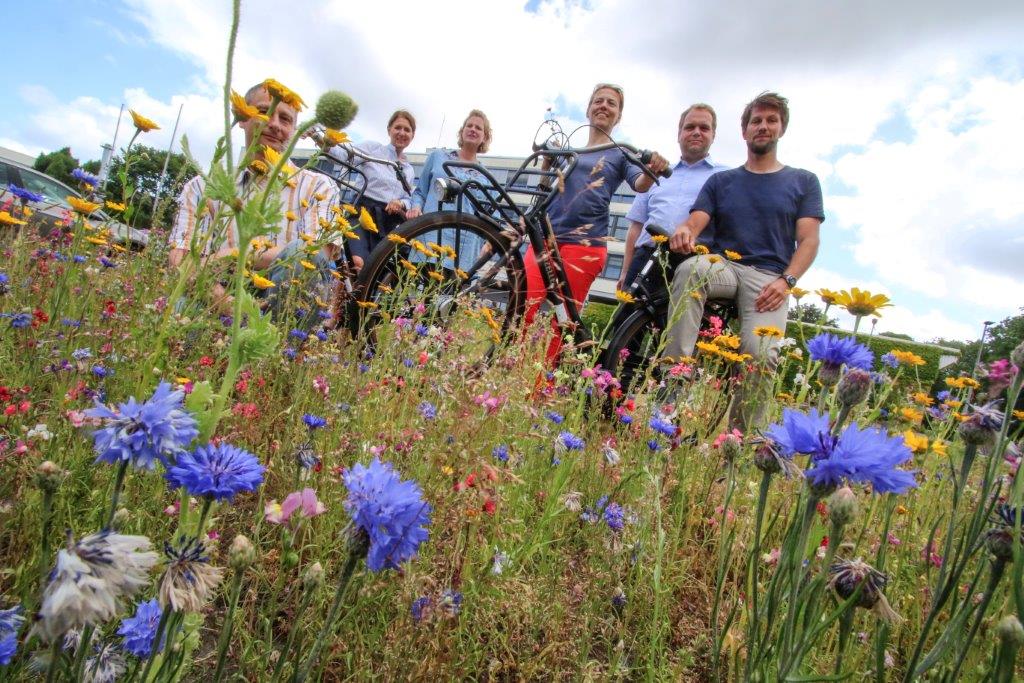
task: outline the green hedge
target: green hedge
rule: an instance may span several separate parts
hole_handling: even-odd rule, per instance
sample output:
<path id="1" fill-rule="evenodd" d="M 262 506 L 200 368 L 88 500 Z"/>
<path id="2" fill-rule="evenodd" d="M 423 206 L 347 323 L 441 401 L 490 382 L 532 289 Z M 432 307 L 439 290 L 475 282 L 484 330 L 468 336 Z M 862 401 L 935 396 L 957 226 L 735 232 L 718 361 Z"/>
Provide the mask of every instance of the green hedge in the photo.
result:
<path id="1" fill-rule="evenodd" d="M 856 337 L 858 341 L 869 347 L 876 355 L 876 370 L 882 370 L 881 356 L 895 349 L 913 352 L 925 360 L 926 364 L 917 368 L 917 373 L 924 388 L 930 388 L 940 373 L 939 363 L 942 356 L 952 352 L 960 353 L 955 349 L 948 349 L 934 345 L 907 340 L 859 333 Z M 788 321 L 786 334 L 799 342 L 801 338 L 801 326 L 803 330 L 803 335 L 806 340 L 810 340 L 822 331 L 849 337 L 849 332 L 840 329 L 795 321 Z M 914 372 L 905 372 L 904 376 L 913 382 Z"/>
<path id="2" fill-rule="evenodd" d="M 618 305 L 605 304 L 594 301 L 588 301 L 585 306 L 581 314 L 582 321 L 591 332 L 594 338 L 597 339 L 608 324 Z"/>

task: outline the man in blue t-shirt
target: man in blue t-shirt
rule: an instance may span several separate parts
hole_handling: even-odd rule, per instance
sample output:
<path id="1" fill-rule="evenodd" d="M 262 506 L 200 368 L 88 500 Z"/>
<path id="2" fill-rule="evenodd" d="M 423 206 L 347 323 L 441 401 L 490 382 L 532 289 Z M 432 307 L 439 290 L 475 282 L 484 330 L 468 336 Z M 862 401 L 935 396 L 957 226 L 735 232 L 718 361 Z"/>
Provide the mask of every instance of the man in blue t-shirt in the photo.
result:
<path id="1" fill-rule="evenodd" d="M 678 226 L 669 244 L 673 251 L 693 254 L 700 232 L 714 221 L 713 253 L 689 258 L 677 268 L 672 284 L 673 320 L 665 352 L 666 356 L 691 356 L 696 342 L 705 299 L 734 299 L 741 323 L 741 353 L 749 354 L 772 368 L 778 361 L 780 339 L 775 336 L 754 334 L 760 328 L 773 328 L 785 332 L 789 291 L 811 265 L 818 251 L 820 223 L 824 220 L 823 203 L 819 180 L 812 172 L 783 165 L 777 159 L 777 143 L 787 129 L 789 114 L 787 98 L 766 91 L 747 104 L 741 117 L 742 134 L 748 148 L 747 161 L 743 166 L 718 173 L 708 179 L 693 205 L 688 220 Z M 729 426 L 743 429 L 758 421 L 765 404 L 764 397 L 758 397 L 755 390 L 766 382 L 749 383 L 734 397 Z"/>

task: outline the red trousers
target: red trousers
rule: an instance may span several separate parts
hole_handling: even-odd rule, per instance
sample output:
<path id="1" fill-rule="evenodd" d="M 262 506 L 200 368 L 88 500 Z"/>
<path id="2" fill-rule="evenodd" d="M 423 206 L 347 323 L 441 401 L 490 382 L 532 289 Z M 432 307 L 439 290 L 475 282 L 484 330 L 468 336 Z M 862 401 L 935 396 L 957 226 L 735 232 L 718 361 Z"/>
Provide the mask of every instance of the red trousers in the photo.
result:
<path id="1" fill-rule="evenodd" d="M 576 244 L 559 244 L 558 248 L 565 268 L 564 276 L 568 283 L 578 311 L 581 309 L 592 284 L 602 271 L 607 260 L 607 248 L 603 246 L 587 246 Z M 547 293 L 538 264 L 532 249 L 528 249 L 525 255 L 525 265 L 527 284 L 527 308 L 525 319 L 527 326 L 532 323 L 542 302 L 546 299 Z M 555 333 L 548 347 L 546 355 L 548 362 L 553 363 L 557 359 L 562 343 L 562 336 L 555 319 L 553 325 Z"/>

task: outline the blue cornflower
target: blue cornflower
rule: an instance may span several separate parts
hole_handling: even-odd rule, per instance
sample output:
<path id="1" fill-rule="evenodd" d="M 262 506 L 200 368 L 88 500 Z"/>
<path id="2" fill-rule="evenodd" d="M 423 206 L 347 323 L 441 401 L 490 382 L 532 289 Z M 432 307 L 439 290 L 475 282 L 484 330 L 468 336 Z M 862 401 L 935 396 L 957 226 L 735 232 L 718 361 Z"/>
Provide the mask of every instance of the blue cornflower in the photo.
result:
<path id="1" fill-rule="evenodd" d="M 564 421 L 564 417 L 558 413 L 554 411 L 548 411 L 544 416 L 554 424 L 560 424 Z"/>
<path id="2" fill-rule="evenodd" d="M 359 363 L 357 367 L 358 371 L 361 373 L 366 373 L 369 369 L 369 365 L 365 363 Z"/>
<path id="3" fill-rule="evenodd" d="M 198 447 L 192 451 L 180 453 L 173 464 L 168 467 L 165 477 L 172 488 L 185 488 L 190 495 L 207 496 L 217 501 L 233 500 L 234 496 L 244 491 L 253 491 L 262 484 L 265 468 L 253 454 L 225 442 L 215 446 L 209 444 Z"/>
<path id="4" fill-rule="evenodd" d="M 0 271 L 0 295 L 5 294 L 9 291 L 9 277 L 4 273 Z"/>
<path id="5" fill-rule="evenodd" d="M 161 607 L 155 598 L 148 601 L 138 603 L 134 616 L 123 619 L 119 628 L 117 634 L 123 637 L 122 647 L 127 652 L 141 659 L 149 658 L 152 648 L 153 640 L 156 634 L 162 613 Z M 162 638 L 157 650 L 162 651 L 165 638 Z"/>
<path id="6" fill-rule="evenodd" d="M 23 201 L 34 202 L 40 202 L 44 201 L 44 197 L 41 195 L 30 191 L 24 188 L 19 187 L 13 184 L 9 184 L 7 188 L 9 192 Z"/>
<path id="7" fill-rule="evenodd" d="M 326 331 L 322 329 L 317 329 L 315 335 L 319 341 L 324 342 L 328 340 L 329 336 Z"/>
<path id="8" fill-rule="evenodd" d="M 492 456 L 498 460 L 503 463 L 508 462 L 509 458 L 509 451 L 508 446 L 504 444 L 500 444 L 492 449 Z"/>
<path id="9" fill-rule="evenodd" d="M 661 450 L 661 445 L 656 439 L 652 439 L 647 441 L 647 446 L 651 452 L 655 452 Z"/>
<path id="10" fill-rule="evenodd" d="M 372 571 L 394 568 L 415 556 L 421 543 L 427 540 L 429 533 L 425 527 L 430 523 L 431 506 L 423 500 L 421 487 L 413 480 L 402 481 L 389 463 L 382 463 L 377 457 L 367 466 L 358 463 L 344 473 L 343 479 L 349 494 L 344 504 L 355 525 L 368 540 L 367 567 Z"/>
<path id="11" fill-rule="evenodd" d="M 407 368 L 412 368 L 415 364 L 413 360 L 409 358 L 405 358 L 402 360 L 402 364 Z"/>
<path id="12" fill-rule="evenodd" d="M 22 329 L 30 326 L 32 322 L 32 315 L 28 313 L 16 313 L 14 314 L 10 314 L 10 326 L 15 329 Z"/>
<path id="13" fill-rule="evenodd" d="M 24 621 L 24 617 L 21 615 L 22 607 L 20 606 L 0 611 L 0 666 L 5 666 L 11 662 L 16 652 L 18 643 L 18 633 Z"/>
<path id="14" fill-rule="evenodd" d="M 677 431 L 675 425 L 656 416 L 649 421 L 649 426 L 657 432 L 670 437 L 675 436 Z"/>
<path id="15" fill-rule="evenodd" d="M 290 337 L 297 339 L 301 342 L 303 342 L 307 340 L 309 336 L 307 332 L 297 328 L 292 330 L 288 333 Z"/>
<path id="16" fill-rule="evenodd" d="M 621 610 L 627 603 L 627 598 L 625 593 L 621 588 L 617 588 L 611 599 L 612 606 L 617 610 Z"/>
<path id="17" fill-rule="evenodd" d="M 603 505 L 603 517 L 609 528 L 614 531 L 621 531 L 624 527 L 624 510 L 620 504 L 613 502 L 608 502 L 607 495 L 598 500 L 597 506 L 599 510 Z"/>
<path id="18" fill-rule="evenodd" d="M 439 598 L 438 607 L 446 612 L 451 616 L 455 616 L 459 613 L 463 599 L 462 593 L 453 589 L 445 589 Z"/>
<path id="19" fill-rule="evenodd" d="M 885 365 L 893 369 L 897 368 L 899 366 L 899 362 L 896 358 L 892 352 L 888 352 L 880 357 L 880 361 Z"/>
<path id="20" fill-rule="evenodd" d="M 419 622 L 424 618 L 426 612 L 428 612 L 431 604 L 431 600 L 429 596 L 422 596 L 413 601 L 410 611 L 414 621 Z"/>
<path id="21" fill-rule="evenodd" d="M 103 267 L 108 268 L 117 268 L 117 263 L 108 258 L 104 256 L 99 256 L 98 260 Z"/>
<path id="22" fill-rule="evenodd" d="M 290 347 L 286 347 L 282 352 L 284 356 L 290 360 L 294 360 L 297 356 L 297 352 L 294 348 Z"/>
<path id="23" fill-rule="evenodd" d="M 620 416 L 620 420 L 623 424 L 628 425 L 632 424 L 633 420 L 634 420 L 632 416 L 624 413 Z"/>
<path id="24" fill-rule="evenodd" d="M 92 357 L 92 354 L 90 348 L 79 348 L 71 353 L 72 358 L 79 361 L 87 359 Z"/>
<path id="25" fill-rule="evenodd" d="M 88 259 L 83 255 L 79 254 L 72 257 L 72 261 L 76 264 L 80 264 L 84 263 Z"/>
<path id="26" fill-rule="evenodd" d="M 326 309 L 318 309 L 317 313 L 318 317 L 324 320 L 330 319 L 332 315 L 330 311 Z"/>
<path id="27" fill-rule="evenodd" d="M 105 378 L 114 374 L 114 370 L 97 364 L 92 367 L 92 373 L 97 377 L 101 379 Z"/>
<path id="28" fill-rule="evenodd" d="M 97 454 L 97 460 L 112 464 L 122 461 L 130 461 L 135 467 L 153 469 L 156 459 L 166 463 L 166 458 L 184 450 L 198 434 L 197 424 L 192 415 L 183 409 L 184 392 L 173 388 L 169 382 L 161 382 L 148 400 L 141 404 L 132 398 L 112 409 L 97 402 L 97 406 L 84 412 L 87 417 L 104 419 L 105 425 L 93 432 L 94 448 Z"/>
<path id="29" fill-rule="evenodd" d="M 434 405 L 427 401 L 424 401 L 420 403 L 418 408 L 421 415 L 424 419 L 431 420 L 435 419 L 437 415 L 437 409 Z"/>
<path id="30" fill-rule="evenodd" d="M 584 440 L 568 431 L 561 431 L 556 442 L 556 447 L 560 446 L 566 450 L 580 450 L 584 448 L 585 444 Z"/>
<path id="31" fill-rule="evenodd" d="M 862 429 L 854 423 L 847 426 L 838 438 L 830 433 L 828 415 L 819 415 L 814 410 L 808 416 L 787 408 L 784 412 L 783 425 L 772 425 L 766 433 L 788 455 L 800 453 L 809 455 L 811 467 L 804 472 L 810 484 L 821 489 L 832 489 L 847 481 L 871 484 L 875 493 L 902 493 L 917 485 L 913 471 L 897 470 L 897 466 L 911 460 L 912 455 L 901 436 L 890 436 L 881 430 L 873 428 Z"/>
<path id="32" fill-rule="evenodd" d="M 414 329 L 415 333 L 419 336 L 426 336 L 429 332 L 429 328 L 421 323 L 418 323 Z"/>
<path id="33" fill-rule="evenodd" d="M 82 183 L 94 186 L 94 187 L 99 185 L 99 177 L 80 168 L 76 168 L 71 173 L 72 177 Z"/>
<path id="34" fill-rule="evenodd" d="M 63 318 L 61 321 L 62 325 L 69 326 L 75 328 L 79 328 L 83 322 L 80 320 L 76 320 L 67 318 Z"/>
<path id="35" fill-rule="evenodd" d="M 948 400 L 952 395 L 950 391 L 946 390 L 941 390 L 936 395 L 936 399 L 941 402 Z"/>
<path id="36" fill-rule="evenodd" d="M 303 421 L 310 430 L 315 430 L 325 426 L 327 423 L 326 419 L 312 414 L 303 414 Z"/>
<path id="37" fill-rule="evenodd" d="M 807 349 L 812 360 L 819 360 L 831 369 L 837 369 L 844 365 L 850 368 L 857 368 L 871 371 L 874 361 L 874 356 L 869 348 L 849 337 L 841 337 L 828 333 L 821 333 L 807 343 Z"/>

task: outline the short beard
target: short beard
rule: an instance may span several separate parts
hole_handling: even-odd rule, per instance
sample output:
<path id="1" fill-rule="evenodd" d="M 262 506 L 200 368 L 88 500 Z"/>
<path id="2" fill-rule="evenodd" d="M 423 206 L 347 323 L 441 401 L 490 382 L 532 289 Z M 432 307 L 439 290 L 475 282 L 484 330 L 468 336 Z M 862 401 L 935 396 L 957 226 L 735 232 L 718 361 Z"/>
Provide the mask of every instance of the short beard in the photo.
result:
<path id="1" fill-rule="evenodd" d="M 755 155 L 762 156 L 774 151 L 777 148 L 778 140 L 773 140 L 765 143 L 748 142 L 748 150 Z"/>

